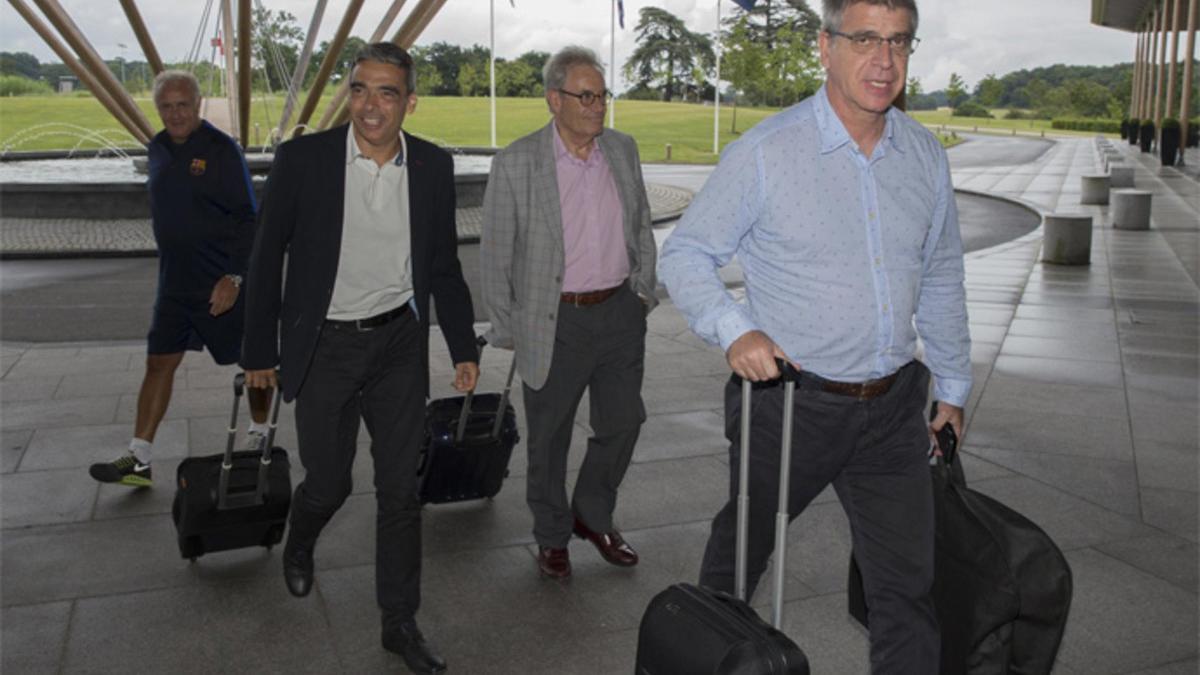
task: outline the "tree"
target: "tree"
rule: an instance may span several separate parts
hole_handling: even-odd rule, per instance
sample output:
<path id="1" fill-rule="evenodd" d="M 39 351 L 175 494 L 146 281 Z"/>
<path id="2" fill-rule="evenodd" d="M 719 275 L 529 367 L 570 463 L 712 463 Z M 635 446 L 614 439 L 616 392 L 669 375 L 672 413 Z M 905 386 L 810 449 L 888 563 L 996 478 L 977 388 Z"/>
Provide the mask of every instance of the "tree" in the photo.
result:
<path id="1" fill-rule="evenodd" d="M 746 22 L 745 30 L 747 39 L 768 49 L 773 49 L 780 38 L 779 31 L 786 29 L 790 32 L 789 39 L 799 38 L 810 45 L 815 45 L 821 24 L 820 17 L 809 8 L 806 0 L 765 0 L 748 11 L 736 13 L 726 18 L 723 23 L 731 29 L 743 18 Z"/>
<path id="2" fill-rule="evenodd" d="M 41 79 L 40 65 L 36 56 L 25 52 L 0 52 L 0 75 L 16 75 L 31 79 Z"/>
<path id="3" fill-rule="evenodd" d="M 304 39 L 304 33 L 298 24 L 295 16 L 285 11 L 275 11 L 267 9 L 259 3 L 252 10 L 253 39 L 252 37 L 253 54 L 260 62 L 254 76 L 255 84 L 261 87 L 265 85 L 272 91 L 278 91 L 288 86 L 299 58 L 299 51 Z"/>
<path id="4" fill-rule="evenodd" d="M 914 76 L 909 78 L 907 83 L 906 98 L 911 100 L 922 95 L 923 91 L 921 83 L 919 78 Z"/>
<path id="5" fill-rule="evenodd" d="M 463 96 L 487 96 L 489 92 L 489 79 L 486 65 L 481 69 L 473 63 L 468 62 L 460 65 L 458 75 L 458 95 Z"/>
<path id="6" fill-rule="evenodd" d="M 975 91 L 975 97 L 980 104 L 987 108 L 993 108 L 998 106 L 1004 94 L 1004 87 L 1001 81 L 993 74 L 987 74 L 977 85 Z"/>
<path id="7" fill-rule="evenodd" d="M 339 54 L 336 59 L 335 64 L 331 72 L 331 80 L 335 82 L 349 75 L 355 58 L 360 51 L 368 45 L 362 38 L 351 36 L 345 42 Z M 310 61 L 309 71 L 306 75 L 306 87 L 310 87 L 331 45 L 329 41 L 322 41 Z"/>
<path id="8" fill-rule="evenodd" d="M 722 37 L 726 63 L 733 63 L 729 78 L 735 88 L 744 93 L 752 104 L 789 105 L 815 92 L 823 76 L 817 55 L 816 40 L 821 21 L 804 0 L 768 0 L 749 11 L 736 13 L 722 22 L 727 28 Z"/>
<path id="9" fill-rule="evenodd" d="M 544 85 L 543 76 L 543 71 L 546 63 L 551 56 L 549 52 L 535 51 L 528 51 L 518 57 L 517 61 L 527 64 L 533 71 L 536 77 L 536 81 L 539 86 Z M 541 96 L 540 92 L 537 96 Z"/>
<path id="10" fill-rule="evenodd" d="M 956 107 L 960 104 L 967 98 L 967 94 L 964 81 L 957 73 L 952 72 L 950 76 L 949 83 L 945 91 L 951 107 Z"/>
<path id="11" fill-rule="evenodd" d="M 639 21 L 635 29 L 638 46 L 625 64 L 626 78 L 641 86 L 653 86 L 662 90 L 662 100 L 671 101 L 678 91 L 682 91 L 695 85 L 694 71 L 698 66 L 707 72 L 715 66 L 715 58 L 710 40 L 707 36 L 691 32 L 678 17 L 660 8 L 654 7 L 644 7 L 639 12 Z"/>
<path id="12" fill-rule="evenodd" d="M 539 97 L 543 95 L 542 85 L 540 76 L 528 62 L 520 60 L 508 61 L 498 59 L 496 63 L 496 92 L 498 96 L 513 97 Z"/>

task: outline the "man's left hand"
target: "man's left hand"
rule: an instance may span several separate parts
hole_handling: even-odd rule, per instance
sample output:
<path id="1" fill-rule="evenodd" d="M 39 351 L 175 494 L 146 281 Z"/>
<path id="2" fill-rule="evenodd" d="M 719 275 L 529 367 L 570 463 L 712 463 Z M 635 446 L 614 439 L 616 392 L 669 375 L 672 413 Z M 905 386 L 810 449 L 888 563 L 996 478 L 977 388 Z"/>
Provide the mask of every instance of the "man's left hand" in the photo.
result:
<path id="1" fill-rule="evenodd" d="M 964 414 L 963 408 L 940 401 L 937 402 L 937 411 L 933 419 L 929 425 L 931 438 L 936 442 L 935 432 L 940 431 L 945 424 L 949 423 L 953 429 L 957 438 L 962 439 Z"/>
<path id="2" fill-rule="evenodd" d="M 240 290 L 238 286 L 227 276 L 222 276 L 217 282 L 213 289 L 209 299 L 210 309 L 210 315 L 215 317 L 223 314 L 231 309 L 236 301 Z"/>
<path id="3" fill-rule="evenodd" d="M 453 386 L 457 391 L 465 393 L 474 389 L 477 383 L 479 372 L 479 368 L 477 362 L 463 362 L 455 365 L 455 378 L 453 382 Z"/>

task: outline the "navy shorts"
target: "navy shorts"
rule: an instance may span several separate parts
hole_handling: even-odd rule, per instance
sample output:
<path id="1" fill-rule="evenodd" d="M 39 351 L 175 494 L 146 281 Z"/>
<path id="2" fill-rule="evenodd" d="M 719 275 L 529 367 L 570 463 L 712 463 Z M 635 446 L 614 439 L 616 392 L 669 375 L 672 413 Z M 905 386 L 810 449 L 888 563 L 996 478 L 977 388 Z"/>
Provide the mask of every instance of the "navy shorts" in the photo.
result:
<path id="1" fill-rule="evenodd" d="M 155 303 L 151 327 L 148 336 L 148 353 L 152 355 L 181 353 L 187 350 L 198 351 L 206 347 L 216 363 L 223 366 L 239 361 L 243 331 L 244 309 L 242 293 L 230 310 L 217 317 L 210 316 L 207 302 L 184 301 L 178 298 L 159 296 Z"/>

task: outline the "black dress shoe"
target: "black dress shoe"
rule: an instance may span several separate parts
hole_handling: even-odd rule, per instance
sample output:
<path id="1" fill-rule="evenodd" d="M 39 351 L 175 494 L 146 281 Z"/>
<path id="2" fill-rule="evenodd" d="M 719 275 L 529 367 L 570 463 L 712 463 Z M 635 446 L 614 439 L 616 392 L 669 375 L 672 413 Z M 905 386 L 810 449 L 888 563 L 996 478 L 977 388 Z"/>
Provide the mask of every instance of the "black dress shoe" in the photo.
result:
<path id="1" fill-rule="evenodd" d="M 639 560 L 637 553 L 622 537 L 619 532 L 615 530 L 605 533 L 596 533 L 586 526 L 580 519 L 576 516 L 573 530 L 575 535 L 591 542 L 597 549 L 605 560 L 614 565 L 627 567 L 636 565 Z"/>
<path id="2" fill-rule="evenodd" d="M 293 550 L 289 547 L 285 547 L 283 558 L 283 571 L 285 583 L 290 593 L 296 597 L 305 597 L 310 593 L 313 585 L 314 567 L 312 550 L 297 549 Z"/>
<path id="3" fill-rule="evenodd" d="M 401 656 L 410 670 L 416 673 L 425 674 L 443 673 L 446 669 L 446 662 L 426 640 L 414 621 L 410 621 L 400 625 L 397 629 L 383 632 L 382 644 L 385 649 Z"/>

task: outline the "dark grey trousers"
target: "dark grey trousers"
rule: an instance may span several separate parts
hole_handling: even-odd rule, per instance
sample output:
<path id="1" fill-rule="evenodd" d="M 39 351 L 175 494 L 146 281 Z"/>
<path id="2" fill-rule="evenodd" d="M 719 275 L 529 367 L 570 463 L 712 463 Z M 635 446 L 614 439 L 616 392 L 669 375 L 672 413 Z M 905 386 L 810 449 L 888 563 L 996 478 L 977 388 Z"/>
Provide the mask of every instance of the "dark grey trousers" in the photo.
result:
<path id="1" fill-rule="evenodd" d="M 540 546 L 566 548 L 572 532 L 573 512 L 594 532 L 611 532 L 618 488 L 628 467 L 645 414 L 641 393 L 644 365 L 646 323 L 644 305 L 634 292 L 626 287 L 603 303 L 581 308 L 564 303 L 559 305 L 553 354 L 548 377 L 542 389 L 523 388 L 528 434 L 527 502 L 534 516 L 534 537 Z M 566 491 L 567 460 L 576 412 L 585 389 L 589 392 L 591 436 L 569 506 Z"/>
<path id="2" fill-rule="evenodd" d="M 326 324 L 321 333 L 311 365 L 296 400 L 298 451 L 306 476 L 296 489 L 291 514 L 289 545 L 313 547 L 321 530 L 352 491 L 351 475 L 361 417 L 370 435 L 377 503 L 376 534 L 376 569 L 377 601 L 383 612 L 385 630 L 415 616 L 420 602 L 421 540 L 421 509 L 417 493 L 416 471 L 423 432 L 425 396 L 420 349 L 421 329 L 411 311 L 379 328 L 364 332 Z"/>
<path id="3" fill-rule="evenodd" d="M 802 380 L 797 388 L 794 409 L 791 488 L 788 512 L 793 520 L 832 481 L 851 527 L 854 554 L 863 572 L 865 591 L 871 611 L 870 632 L 872 673 L 937 673 L 939 665 L 939 630 L 931 596 L 934 567 L 934 525 L 931 480 L 927 457 L 929 441 L 924 412 L 929 376 L 926 366 L 915 362 L 903 368 L 888 394 L 866 401 L 813 389 L 813 382 Z M 751 410 L 750 505 L 747 571 L 748 593 L 752 596 L 774 547 L 774 514 L 777 509 L 783 399 L 783 387 L 776 383 L 754 388 Z M 740 453 L 741 379 L 734 376 L 726 388 L 726 432 L 730 442 L 730 500 L 714 519 L 701 570 L 700 584 L 730 593 L 734 590 L 737 476 Z"/>

